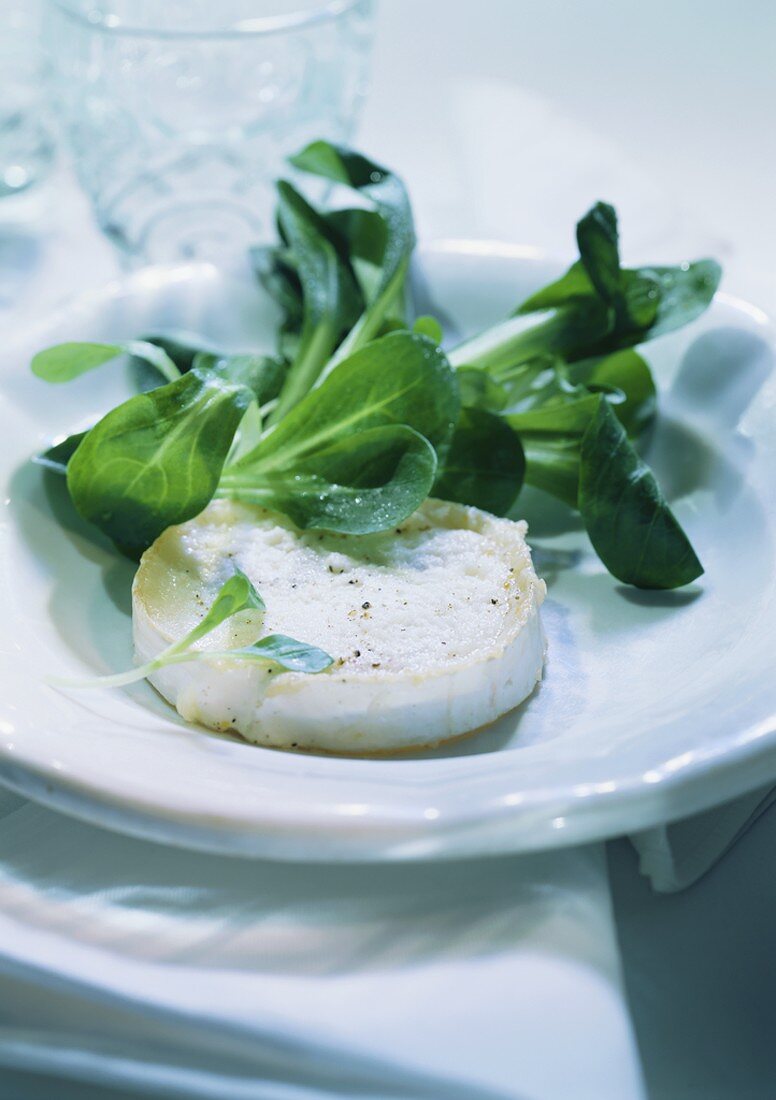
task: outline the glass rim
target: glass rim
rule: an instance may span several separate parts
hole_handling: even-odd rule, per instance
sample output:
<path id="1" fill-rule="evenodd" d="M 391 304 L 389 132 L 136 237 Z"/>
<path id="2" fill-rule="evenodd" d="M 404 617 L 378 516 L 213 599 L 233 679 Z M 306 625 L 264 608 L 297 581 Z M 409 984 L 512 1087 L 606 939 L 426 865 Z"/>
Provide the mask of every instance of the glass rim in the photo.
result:
<path id="1" fill-rule="evenodd" d="M 170 28 L 131 24 L 119 21 L 117 17 L 90 18 L 88 14 L 78 10 L 72 0 L 48 0 L 49 5 L 86 29 L 107 35 L 173 39 L 183 38 L 198 39 L 237 39 L 264 36 L 296 31 L 325 22 L 335 21 L 347 15 L 355 8 L 368 4 L 372 0 L 325 0 L 314 7 L 272 16 L 262 16 L 240 20 L 232 24 L 205 29 Z M 93 15 L 100 16 L 96 10 Z"/>

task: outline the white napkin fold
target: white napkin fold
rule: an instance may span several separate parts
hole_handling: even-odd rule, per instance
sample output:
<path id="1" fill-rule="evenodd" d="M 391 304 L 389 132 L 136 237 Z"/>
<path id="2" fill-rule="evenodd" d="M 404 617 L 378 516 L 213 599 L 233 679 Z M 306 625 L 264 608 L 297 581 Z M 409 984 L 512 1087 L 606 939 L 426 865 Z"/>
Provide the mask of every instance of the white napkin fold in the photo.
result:
<path id="1" fill-rule="evenodd" d="M 624 1005 L 601 847 L 519 858 L 402 866 L 283 865 L 201 855 L 112 834 L 5 795 L 0 825 L 0 1064 L 14 1069 L 47 1067 L 58 1074 L 92 1082 L 122 1081 L 155 1094 L 281 1099 L 338 1097 L 495 1100 L 583 1098 L 641 1100 L 638 1063 Z M 552 1053 L 560 1042 L 563 1060 Z"/>
<path id="2" fill-rule="evenodd" d="M 688 887 L 709 871 L 718 860 L 723 857 L 765 811 L 776 802 L 776 788 L 769 785 L 723 805 L 671 824 L 660 826 L 635 834 L 630 838 L 640 857 L 639 867 L 641 872 L 649 878 L 654 889 L 661 892 L 673 892 Z"/>

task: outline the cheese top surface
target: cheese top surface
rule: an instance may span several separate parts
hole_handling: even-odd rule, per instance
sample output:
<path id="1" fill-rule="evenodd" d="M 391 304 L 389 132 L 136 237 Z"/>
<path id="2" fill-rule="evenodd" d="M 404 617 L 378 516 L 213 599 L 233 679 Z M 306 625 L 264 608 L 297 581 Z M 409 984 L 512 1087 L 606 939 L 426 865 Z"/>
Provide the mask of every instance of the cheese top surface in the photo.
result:
<path id="1" fill-rule="evenodd" d="M 281 517 L 262 508 L 217 500 L 198 519 L 169 530 L 156 544 L 152 556 L 143 560 L 145 606 L 152 605 L 155 624 L 170 640 L 181 636 L 203 615 L 221 585 L 237 566 L 249 577 L 267 604 L 261 634 L 282 633 L 323 648 L 348 672 L 418 672 L 484 656 L 513 634 L 530 602 L 528 597 L 544 587 L 534 575 L 524 537 L 525 525 L 492 517 L 476 510 L 431 500 L 394 530 L 362 536 L 300 531 Z M 209 650 L 245 642 L 255 624 L 225 624 L 202 643 Z"/>

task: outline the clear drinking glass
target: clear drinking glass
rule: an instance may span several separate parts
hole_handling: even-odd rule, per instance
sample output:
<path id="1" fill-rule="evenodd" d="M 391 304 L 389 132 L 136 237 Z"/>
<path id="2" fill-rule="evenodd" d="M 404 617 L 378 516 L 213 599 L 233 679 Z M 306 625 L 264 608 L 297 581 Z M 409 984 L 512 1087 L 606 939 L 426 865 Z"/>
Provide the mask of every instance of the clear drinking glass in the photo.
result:
<path id="1" fill-rule="evenodd" d="M 46 119 L 47 106 L 45 97 L 46 63 L 40 44 L 40 9 L 37 0 L 0 0 L 0 197 L 15 194 L 26 189 L 47 173 L 53 157 L 53 143 Z"/>
<path id="2" fill-rule="evenodd" d="M 373 0 L 330 0 L 324 3 L 284 0 L 48 0 L 46 34 L 55 69 L 55 95 L 81 181 L 91 198 L 104 233 L 130 255 L 152 261 L 198 258 L 225 262 L 245 250 L 247 244 L 271 233 L 272 179 L 286 171 L 283 158 L 314 138 L 347 139 L 365 91 L 373 23 Z"/>

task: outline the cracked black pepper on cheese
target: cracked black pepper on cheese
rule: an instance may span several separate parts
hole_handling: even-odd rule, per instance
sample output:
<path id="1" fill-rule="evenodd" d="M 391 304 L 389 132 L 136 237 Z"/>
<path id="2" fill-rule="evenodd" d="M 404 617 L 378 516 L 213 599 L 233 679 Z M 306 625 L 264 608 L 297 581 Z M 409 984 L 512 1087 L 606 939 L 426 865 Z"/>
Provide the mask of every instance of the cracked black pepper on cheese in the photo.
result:
<path id="1" fill-rule="evenodd" d="M 267 611 L 234 616 L 199 644 L 216 652 L 248 643 L 256 634 L 256 614 L 263 614 L 262 632 L 302 637 L 334 657 L 332 668 L 313 677 L 267 665 L 248 665 L 222 658 L 160 669 L 149 678 L 184 718 L 218 730 L 230 730 L 257 744 L 350 753 L 389 752 L 433 745 L 486 726 L 526 698 L 540 678 L 546 646 L 539 613 L 546 587 L 534 572 L 523 524 L 497 518 L 474 508 L 429 499 L 396 529 L 366 536 L 298 530 L 290 521 L 256 506 L 217 500 L 195 519 L 166 531 L 144 555 L 133 588 L 134 635 L 138 660 L 147 661 L 194 626 L 236 565 L 264 595 Z"/>

